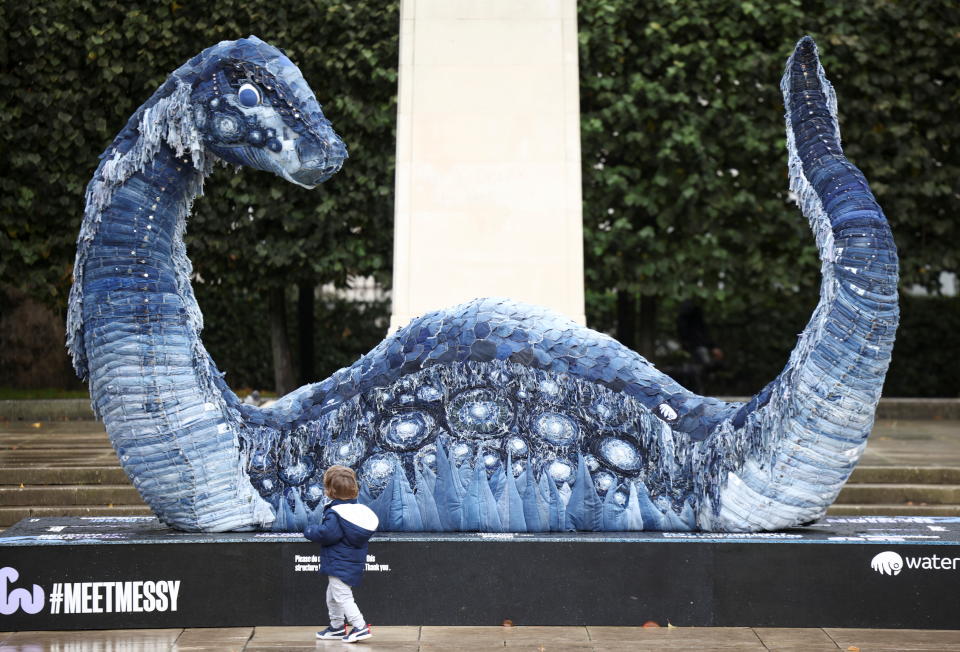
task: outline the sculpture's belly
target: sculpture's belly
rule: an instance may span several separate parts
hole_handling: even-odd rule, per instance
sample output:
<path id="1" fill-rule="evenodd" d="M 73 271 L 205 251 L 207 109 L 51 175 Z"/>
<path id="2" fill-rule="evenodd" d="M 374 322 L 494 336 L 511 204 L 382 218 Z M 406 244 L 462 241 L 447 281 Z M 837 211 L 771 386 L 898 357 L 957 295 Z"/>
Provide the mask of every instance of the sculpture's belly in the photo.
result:
<path id="1" fill-rule="evenodd" d="M 642 404 L 626 395 L 570 375 L 496 360 L 435 365 L 402 377 L 387 387 L 373 388 L 286 435 L 265 429 L 250 436 L 248 469 L 253 486 L 282 513 L 289 507 L 305 514 L 321 503 L 323 470 L 336 463 L 356 468 L 362 486 L 361 500 L 374 503 L 399 502 L 408 491 L 409 512 L 428 492 L 444 518 L 442 529 L 518 529 L 508 526 L 510 497 L 530 503 L 521 529 L 624 529 L 631 508 L 639 518 L 646 511 L 645 529 L 693 529 L 690 463 L 695 444 L 685 435 L 677 436 Z M 419 506 L 420 514 L 394 520 L 387 529 L 441 529 L 424 522 L 429 507 Z M 555 511 L 554 524 L 531 516 L 536 504 Z M 276 526 L 285 530 L 293 526 L 281 516 Z M 687 525 L 678 523 L 686 506 Z M 476 515 L 496 511 L 485 520 Z"/>

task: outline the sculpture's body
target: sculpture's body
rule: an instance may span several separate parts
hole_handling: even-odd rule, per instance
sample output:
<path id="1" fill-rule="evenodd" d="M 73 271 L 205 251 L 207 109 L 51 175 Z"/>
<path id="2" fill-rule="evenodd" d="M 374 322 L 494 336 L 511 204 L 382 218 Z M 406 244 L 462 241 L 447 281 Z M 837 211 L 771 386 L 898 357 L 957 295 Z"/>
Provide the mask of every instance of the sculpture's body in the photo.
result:
<path id="1" fill-rule="evenodd" d="M 133 482 L 161 518 L 182 530 L 297 529 L 320 516 L 323 468 L 338 462 L 359 469 L 363 500 L 373 504 L 385 529 L 513 531 L 630 529 L 739 531 L 784 528 L 817 519 L 833 500 L 864 449 L 889 360 L 897 321 L 897 258 L 889 228 L 861 173 L 841 155 L 833 90 L 822 74 L 812 40 L 800 41 L 784 76 L 791 186 L 814 230 L 823 263 L 821 301 L 782 374 L 746 405 L 695 396 L 616 341 L 541 308 L 488 298 L 415 319 L 354 364 L 263 409 L 241 404 L 222 380 L 199 340 L 200 316 L 189 285 L 189 266 L 182 240 L 185 218 L 206 170 L 205 152 L 280 174 L 304 185 L 314 185 L 337 170 L 345 153 L 293 65 L 266 44 L 252 39 L 216 45 L 175 73 L 176 93 L 158 91 L 155 109 L 165 112 L 159 122 L 142 108 L 109 150 L 90 187 L 78 255 L 68 335 L 79 374 L 89 374 L 93 401 Z M 230 149 L 244 135 L 222 121 L 224 104 L 239 125 L 254 119 L 296 131 L 290 142 Z M 282 69 L 290 104 L 283 116 L 271 113 L 277 101 L 244 109 L 258 78 Z M 127 163 L 110 162 L 131 141 L 144 152 Z M 243 77 L 213 86 L 211 72 L 219 66 Z M 236 68 L 222 56 L 247 57 L 259 57 Z M 247 124 L 247 144 L 258 145 L 255 128 Z M 267 70 L 246 77 L 243 69 L 255 65 Z M 140 147 L 151 133 L 155 146 Z"/>

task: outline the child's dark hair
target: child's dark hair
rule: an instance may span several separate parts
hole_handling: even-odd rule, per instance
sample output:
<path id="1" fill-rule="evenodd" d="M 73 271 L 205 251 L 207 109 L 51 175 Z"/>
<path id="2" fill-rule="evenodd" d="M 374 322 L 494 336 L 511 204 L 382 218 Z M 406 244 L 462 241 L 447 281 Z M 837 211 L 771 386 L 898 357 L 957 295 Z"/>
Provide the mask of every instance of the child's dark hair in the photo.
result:
<path id="1" fill-rule="evenodd" d="M 324 474 L 323 479 L 325 493 L 329 498 L 343 500 L 349 500 L 357 497 L 358 493 L 358 487 L 355 472 L 351 469 L 347 467 L 339 465 L 335 465 L 328 468 Z"/>

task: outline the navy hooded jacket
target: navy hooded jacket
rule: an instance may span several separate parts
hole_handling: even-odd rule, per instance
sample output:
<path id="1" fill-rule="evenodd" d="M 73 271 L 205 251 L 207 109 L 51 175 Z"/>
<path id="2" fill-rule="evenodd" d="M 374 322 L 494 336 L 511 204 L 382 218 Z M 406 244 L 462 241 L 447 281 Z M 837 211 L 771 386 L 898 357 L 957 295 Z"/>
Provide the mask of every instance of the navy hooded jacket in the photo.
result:
<path id="1" fill-rule="evenodd" d="M 378 518 L 372 510 L 354 500 L 335 500 L 324 507 L 322 523 L 309 525 L 304 532 L 306 539 L 322 544 L 320 572 L 336 577 L 350 586 L 359 586 L 365 566 L 368 547 L 368 541 L 378 526 Z"/>

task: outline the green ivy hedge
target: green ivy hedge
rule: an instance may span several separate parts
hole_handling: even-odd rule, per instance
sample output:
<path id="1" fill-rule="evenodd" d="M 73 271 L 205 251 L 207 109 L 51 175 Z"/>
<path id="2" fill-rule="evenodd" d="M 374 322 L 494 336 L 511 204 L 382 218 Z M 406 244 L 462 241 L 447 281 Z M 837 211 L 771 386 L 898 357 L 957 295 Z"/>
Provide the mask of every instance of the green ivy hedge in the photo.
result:
<path id="1" fill-rule="evenodd" d="M 879 0 L 875 2 L 784 0 L 768 2 L 579 0 L 579 16 L 586 269 L 589 323 L 600 330 L 617 330 L 617 294 L 656 300 L 661 341 L 670 336 L 673 306 L 685 298 L 698 297 L 730 356 L 714 392 L 754 391 L 779 371 L 817 296 L 818 264 L 808 228 L 787 195 L 783 121 L 778 82 L 793 43 L 804 33 L 817 38 L 828 74 L 837 89 L 846 153 L 865 173 L 891 221 L 902 258 L 904 281 L 933 287 L 940 270 L 958 270 L 960 224 L 957 220 L 960 125 L 960 12 L 959 3 Z M 180 63 L 215 41 L 253 34 L 284 48 L 300 66 L 351 153 L 340 175 L 311 193 L 259 172 L 219 169 L 210 180 L 189 224 L 188 245 L 198 274 L 197 293 L 206 317 L 205 339 L 217 360 L 241 384 L 270 384 L 265 318 L 250 318 L 266 301 L 264 290 L 299 282 L 344 284 L 349 274 L 371 275 L 388 286 L 391 269 L 393 164 L 399 16 L 397 2 L 361 3 L 342 0 L 233 0 L 129 3 L 115 0 L 42 0 L 0 5 L 0 185 L 0 285 L 18 287 L 56 307 L 65 304 L 86 184 L 100 153 L 134 110 Z M 907 395 L 958 395 L 943 351 L 956 349 L 958 331 L 944 315 L 957 315 L 956 298 L 925 302 L 904 300 L 904 320 L 886 392 Z M 317 307 L 324 345 L 316 347 L 320 374 L 373 345 L 382 334 L 375 326 L 387 308 Z"/>
<path id="2" fill-rule="evenodd" d="M 727 362 L 709 389 L 723 394 L 755 392 L 781 369 L 816 300 L 819 288 L 819 263 L 810 229 L 788 195 L 782 96 L 778 86 L 786 60 L 798 38 L 808 33 L 818 42 L 825 71 L 837 91 L 841 132 L 847 157 L 863 170 L 890 221 L 900 254 L 902 282 L 936 289 L 939 273 L 960 268 L 960 184 L 960 119 L 960 6 L 957 2 L 817 0 L 730 1 L 706 0 L 661 1 L 579 0 L 584 217 L 588 321 L 595 327 L 643 344 L 671 338 L 677 305 L 686 298 L 700 301 L 717 340 L 726 340 Z M 945 350 L 957 350 L 960 332 L 927 322 L 927 301 L 903 300 L 903 322 L 886 391 L 902 395 L 959 395 L 960 388 L 942 366 Z M 624 310 L 643 304 L 656 310 L 653 319 L 622 319 Z M 629 326 L 657 325 L 656 333 L 635 336 Z M 956 315 L 957 298 L 935 304 Z M 657 348 L 640 351 L 656 359 Z"/>
<path id="3" fill-rule="evenodd" d="M 397 2 L 360 3 L 337 0 L 228 0 L 212 3 L 193 1 L 132 3 L 115 0 L 44 0 L 28 3 L 2 3 L 0 28 L 7 37 L 0 57 L 0 223 L 0 280 L 16 279 L 18 285 L 62 303 L 69 286 L 75 240 L 83 205 L 83 192 L 99 154 L 132 113 L 178 65 L 214 42 L 254 34 L 284 49 L 301 68 L 350 151 L 351 159 L 334 182 L 312 193 L 295 189 L 283 180 L 258 172 L 220 169 L 207 181 L 205 198 L 197 203 L 189 228 L 189 245 L 197 272 L 207 281 L 264 285 L 286 284 L 299 279 L 343 282 L 348 273 L 389 276 L 392 235 L 392 189 L 399 16 Z"/>
<path id="4" fill-rule="evenodd" d="M 205 337 L 225 352 L 245 328 L 236 328 L 254 306 L 267 303 L 266 290 L 297 283 L 345 285 L 347 275 L 368 275 L 388 284 L 392 262 L 392 206 L 399 16 L 397 1 L 362 3 L 339 0 L 225 0 L 211 3 L 192 0 L 135 3 L 116 0 L 43 0 L 25 3 L 0 2 L 0 30 L 6 37 L 0 48 L 0 283 L 15 286 L 58 307 L 66 304 L 85 187 L 102 152 L 135 109 L 184 61 L 217 41 L 254 34 L 284 49 L 301 69 L 350 152 L 346 166 L 332 181 L 309 193 L 269 174 L 220 168 L 207 180 L 204 197 L 195 202 L 186 241 L 199 279 L 195 284 L 206 319 Z M 249 360 L 228 355 L 239 369 L 262 368 L 264 352 L 248 349 Z M 353 324 L 353 332 L 366 334 L 360 345 L 367 348 L 380 339 L 361 324 Z M 339 346 L 334 334 L 320 332 L 319 339 L 334 339 L 328 346 Z M 363 317 L 348 311 L 341 316 L 347 320 Z M 331 356 L 318 345 L 318 359 Z M 254 381 L 263 375 L 240 373 Z"/>
<path id="5" fill-rule="evenodd" d="M 203 333 L 204 344 L 221 370 L 230 386 L 238 391 L 243 388 L 269 390 L 275 387 L 271 354 L 268 306 L 259 293 L 249 288 L 229 286 L 225 287 L 197 286 L 196 294 L 208 324 Z M 386 300 L 360 302 L 331 297 L 317 299 L 314 308 L 315 333 L 320 334 L 315 346 L 314 367 L 317 379 L 323 379 L 339 368 L 350 365 L 382 339 L 389 325 L 390 305 Z M 295 287 L 288 290 L 287 317 L 291 342 L 297 342 L 299 335 L 296 314 Z M 229 315 L 238 317 L 233 319 L 223 319 Z M 297 359 L 293 362 L 298 366 L 301 361 Z"/>

